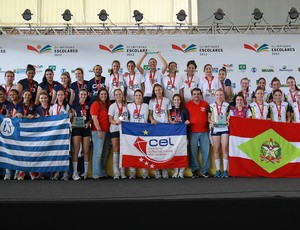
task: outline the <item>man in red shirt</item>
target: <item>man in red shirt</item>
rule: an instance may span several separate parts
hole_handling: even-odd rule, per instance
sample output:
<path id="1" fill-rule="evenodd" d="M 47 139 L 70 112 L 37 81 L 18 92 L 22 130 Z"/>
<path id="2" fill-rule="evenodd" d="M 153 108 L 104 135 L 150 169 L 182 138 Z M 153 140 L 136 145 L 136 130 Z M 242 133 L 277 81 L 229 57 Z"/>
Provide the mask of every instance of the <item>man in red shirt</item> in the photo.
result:
<path id="1" fill-rule="evenodd" d="M 210 160 L 210 149 L 209 130 L 208 117 L 209 105 L 206 101 L 202 100 L 201 91 L 199 88 L 195 88 L 191 91 L 192 99 L 184 104 L 190 115 L 190 123 L 188 127 L 189 146 L 189 150 L 190 154 L 189 153 L 190 162 L 189 160 L 190 167 L 192 171 L 192 178 L 198 178 L 199 176 L 200 167 L 198 161 L 198 147 L 200 144 L 200 151 L 202 155 L 202 166 L 201 173 L 204 178 L 209 178 Z"/>

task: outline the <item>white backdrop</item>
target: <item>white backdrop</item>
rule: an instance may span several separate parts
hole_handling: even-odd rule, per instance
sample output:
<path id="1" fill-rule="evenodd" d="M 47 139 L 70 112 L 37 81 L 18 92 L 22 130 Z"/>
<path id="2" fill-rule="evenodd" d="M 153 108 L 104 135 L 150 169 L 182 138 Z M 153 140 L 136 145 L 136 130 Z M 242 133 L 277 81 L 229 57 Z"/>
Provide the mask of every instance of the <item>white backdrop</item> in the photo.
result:
<path id="1" fill-rule="evenodd" d="M 37 69 L 35 80 L 41 82 L 45 68 L 51 67 L 55 73 L 55 80 L 60 81 L 60 72 L 69 71 L 74 82 L 74 69 L 80 67 L 84 69 L 84 77 L 87 81 L 93 77 L 92 69 L 97 63 L 103 66 L 103 75 L 107 76 L 113 60 L 118 59 L 121 63 L 121 71 L 126 71 L 126 63 L 130 60 L 137 61 L 141 56 L 143 51 L 153 52 L 146 57 L 143 63 L 145 66 L 151 56 L 158 60 L 158 68 L 162 64 L 155 52 L 159 50 L 168 62 L 175 61 L 178 65 L 179 74 L 184 74 L 188 60 L 195 60 L 198 66 L 198 75 L 203 77 L 203 66 L 208 63 L 212 64 L 216 76 L 218 70 L 224 66 L 228 66 L 228 77 L 233 81 L 234 93 L 240 89 L 240 79 L 247 76 L 250 80 L 250 90 L 254 90 L 256 86 L 256 80 L 263 75 L 267 80 L 267 85 L 275 75 L 284 84 L 287 77 L 291 75 L 299 80 L 300 68 L 299 56 L 300 52 L 300 35 L 269 35 L 240 35 L 209 35 L 204 35 L 112 35 L 102 36 L 83 35 L 59 36 L 49 35 L 25 36 L 20 35 L 0 36 L 0 70 L 3 75 L 0 82 L 4 83 L 4 71 L 13 70 L 16 75 L 15 82 L 26 77 L 25 73 L 27 64 L 33 64 Z"/>

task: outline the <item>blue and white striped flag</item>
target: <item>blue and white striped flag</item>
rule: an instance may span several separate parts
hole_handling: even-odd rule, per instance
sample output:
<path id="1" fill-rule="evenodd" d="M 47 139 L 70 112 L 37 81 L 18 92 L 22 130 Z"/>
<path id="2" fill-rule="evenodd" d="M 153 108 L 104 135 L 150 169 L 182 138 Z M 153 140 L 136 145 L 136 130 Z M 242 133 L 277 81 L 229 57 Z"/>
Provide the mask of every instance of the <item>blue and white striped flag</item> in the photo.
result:
<path id="1" fill-rule="evenodd" d="M 70 119 L 68 114 L 62 114 L 60 115 L 41 117 L 32 119 L 22 118 L 10 118 L 0 115 L 0 167 L 10 169 L 31 172 L 45 172 L 68 171 L 69 169 L 70 132 Z"/>

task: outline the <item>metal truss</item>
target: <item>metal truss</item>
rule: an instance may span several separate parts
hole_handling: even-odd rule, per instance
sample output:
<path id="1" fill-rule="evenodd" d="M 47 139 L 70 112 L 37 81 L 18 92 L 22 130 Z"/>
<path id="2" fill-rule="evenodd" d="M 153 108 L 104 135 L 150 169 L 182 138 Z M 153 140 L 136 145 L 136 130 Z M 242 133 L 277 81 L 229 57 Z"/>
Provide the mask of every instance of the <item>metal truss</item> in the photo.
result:
<path id="1" fill-rule="evenodd" d="M 182 25 L 178 26 L 111 26 L 74 26 L 70 25 L 62 26 L 56 26 L 42 27 L 27 25 L 29 26 L 13 27 L 0 27 L 0 35 L 165 35 L 177 35 L 184 34 L 182 35 L 195 34 L 300 34 L 300 23 L 294 24 L 288 23 L 290 24 L 278 25 L 253 25 L 237 26 L 233 25 L 227 26 L 222 25 L 202 26 L 186 26 Z"/>

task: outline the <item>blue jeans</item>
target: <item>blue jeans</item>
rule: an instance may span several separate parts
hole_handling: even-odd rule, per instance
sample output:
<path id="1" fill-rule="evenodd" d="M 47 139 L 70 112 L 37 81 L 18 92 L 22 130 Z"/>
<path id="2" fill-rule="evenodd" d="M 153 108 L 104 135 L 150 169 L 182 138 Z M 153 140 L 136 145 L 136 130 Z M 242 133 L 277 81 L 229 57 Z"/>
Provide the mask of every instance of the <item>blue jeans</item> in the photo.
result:
<path id="1" fill-rule="evenodd" d="M 109 150 L 109 133 L 107 132 L 102 132 L 102 138 L 101 140 L 98 136 L 98 131 L 92 131 L 93 148 L 92 165 L 92 177 L 94 178 L 107 176 L 106 171 L 106 163 L 108 158 Z"/>
<path id="2" fill-rule="evenodd" d="M 209 172 L 210 166 L 210 144 L 208 132 L 203 132 L 195 133 L 197 132 L 193 132 L 189 133 L 189 147 L 190 151 L 189 156 L 189 161 L 190 167 L 192 171 L 195 171 L 200 169 L 198 161 L 198 142 L 200 146 L 200 151 L 202 155 L 202 171 L 201 169 L 202 174 Z"/>

